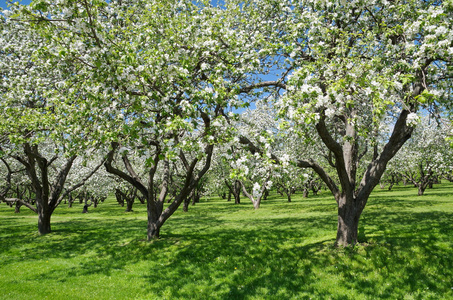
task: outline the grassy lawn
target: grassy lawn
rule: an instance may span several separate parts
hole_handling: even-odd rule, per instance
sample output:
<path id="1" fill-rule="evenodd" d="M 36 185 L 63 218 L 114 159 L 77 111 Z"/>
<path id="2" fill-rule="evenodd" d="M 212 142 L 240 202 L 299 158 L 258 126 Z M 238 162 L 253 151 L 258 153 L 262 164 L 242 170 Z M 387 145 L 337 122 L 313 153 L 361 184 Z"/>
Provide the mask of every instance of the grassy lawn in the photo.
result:
<path id="1" fill-rule="evenodd" d="M 37 216 L 24 207 L 19 215 L 4 204 L 0 204 L 0 299 L 453 299 L 453 184 L 446 183 L 426 191 L 426 195 L 419 197 L 413 187 L 395 187 L 393 191 L 377 190 L 373 193 L 361 218 L 359 235 L 363 243 L 353 249 L 335 249 L 333 245 L 336 233 L 336 205 L 328 192 L 306 199 L 297 194 L 291 204 L 274 195 L 264 202 L 258 211 L 254 211 L 252 204 L 243 197 L 241 206 L 218 199 L 205 200 L 190 208 L 188 213 L 178 212 L 168 220 L 161 231 L 162 239 L 151 243 L 146 242 L 146 209 L 144 205 L 136 204 L 133 212 L 127 213 L 111 198 L 94 210 L 91 206 L 88 214 L 82 214 L 81 204 L 69 209 L 63 205 L 58 208 L 52 218 L 53 233 L 42 237 L 37 234 Z"/>

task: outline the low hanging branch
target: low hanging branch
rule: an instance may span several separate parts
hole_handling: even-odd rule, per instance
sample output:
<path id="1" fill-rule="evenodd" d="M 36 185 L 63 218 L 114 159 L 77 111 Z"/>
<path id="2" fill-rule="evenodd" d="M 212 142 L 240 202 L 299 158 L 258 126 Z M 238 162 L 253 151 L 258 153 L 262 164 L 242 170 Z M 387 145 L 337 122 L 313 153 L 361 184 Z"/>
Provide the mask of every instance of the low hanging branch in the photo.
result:
<path id="1" fill-rule="evenodd" d="M 21 205 L 25 206 L 37 214 L 38 212 L 37 208 L 35 206 L 28 202 L 17 198 L 5 198 L 2 200 L 10 205 L 13 205 L 17 203 L 21 204 Z"/>
<path id="2" fill-rule="evenodd" d="M 314 161 L 310 159 L 311 160 L 297 160 L 297 162 L 293 162 L 294 165 L 300 168 L 310 168 L 314 170 L 321 178 L 323 180 L 334 195 L 339 195 L 339 190 L 337 186 L 331 177 L 327 173 L 319 164 Z M 248 138 L 242 136 L 239 138 L 239 142 L 247 147 L 252 154 L 259 153 L 260 155 L 264 155 L 263 150 L 253 144 Z M 280 165 L 281 161 L 275 154 L 271 154 L 271 157 L 274 163 Z"/>

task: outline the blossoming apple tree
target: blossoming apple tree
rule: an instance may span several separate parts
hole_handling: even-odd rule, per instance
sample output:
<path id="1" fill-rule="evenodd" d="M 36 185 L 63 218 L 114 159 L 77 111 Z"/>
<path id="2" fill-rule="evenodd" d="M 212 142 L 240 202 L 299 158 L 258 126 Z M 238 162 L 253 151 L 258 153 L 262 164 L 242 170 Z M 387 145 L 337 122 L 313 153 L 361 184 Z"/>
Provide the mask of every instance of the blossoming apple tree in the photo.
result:
<path id="1" fill-rule="evenodd" d="M 71 102 L 60 101 L 59 105 L 70 121 L 84 120 L 85 127 L 79 129 L 79 142 L 95 145 L 107 144 L 109 148 L 105 166 L 108 172 L 123 179 L 138 189 L 146 199 L 148 215 L 148 240 L 159 237 L 160 228 L 194 188 L 209 168 L 215 145 L 228 138 L 228 128 L 224 111 L 228 107 L 239 107 L 241 100 L 236 97 L 241 82 L 245 82 L 259 66 L 259 57 L 263 54 L 256 51 L 260 42 L 258 28 L 245 23 L 247 19 L 234 17 L 242 9 L 239 3 L 225 4 L 224 8 L 211 6 L 207 1 L 109 1 L 58 1 L 40 0 L 18 8 L 12 19 L 43 39 L 42 45 L 33 57 L 43 65 L 47 64 L 58 70 L 61 80 L 55 83 L 55 88 L 47 90 L 46 97 L 56 102 L 67 97 Z M 163 206 L 168 193 L 170 162 L 179 160 L 183 166 L 184 178 L 180 191 L 168 206 Z M 139 176 L 131 163 L 130 155 L 136 152 L 146 157 L 146 176 Z M 162 165 L 164 175 L 158 188 L 156 178 L 157 170 Z M 124 148 L 134 150 L 127 153 Z M 156 195 L 155 188 L 161 190 Z"/>
<path id="2" fill-rule="evenodd" d="M 390 163 L 390 169 L 397 172 L 415 185 L 418 189 L 418 195 L 423 195 L 429 184 L 433 182 L 435 178 L 440 178 L 446 174 L 451 174 L 453 170 L 452 163 L 453 151 L 446 140 L 447 133 L 449 128 L 441 120 L 431 119 L 425 115 L 421 120 L 421 122 L 414 131 L 413 138 L 407 142 Z"/>
<path id="3" fill-rule="evenodd" d="M 335 197 L 338 209 L 337 245 L 352 245 L 358 242 L 358 222 L 372 190 L 378 183 L 390 160 L 410 137 L 419 119 L 418 113 L 422 110 L 433 111 L 440 109 L 450 100 L 453 74 L 453 31 L 452 27 L 453 7 L 452 2 L 436 1 L 344 1 L 334 2 L 321 0 L 309 1 L 299 0 L 277 6 L 270 12 L 278 15 L 276 29 L 282 38 L 274 41 L 278 50 L 275 54 L 276 68 L 281 71 L 281 79 L 250 86 L 250 88 L 273 85 L 286 91 L 276 104 L 280 107 L 281 117 L 288 122 L 286 128 L 292 128 L 306 139 L 317 136 L 329 154 L 324 160 L 306 157 L 295 162 L 300 168 L 312 168 L 323 180 Z M 386 116 L 392 117 L 392 126 L 381 126 Z M 330 165 L 335 169 L 335 174 L 329 173 L 325 168 Z M 385 136 L 383 143 L 378 143 L 377 136 Z M 389 129 L 384 135 L 383 128 Z"/>
<path id="4" fill-rule="evenodd" d="M 0 54 L 0 59 L 2 84 L 0 96 L 0 112 L 2 121 L 0 125 L 0 142 L 1 156 L 16 160 L 25 171 L 33 189 L 33 193 L 36 209 L 29 207 L 38 213 L 38 230 L 40 234 L 48 234 L 51 230 L 51 215 L 67 194 L 83 185 L 89 178 L 101 165 L 100 162 L 84 176 L 78 176 L 76 182 L 69 186 L 66 181 L 71 170 L 80 158 L 72 149 L 78 137 L 75 126 L 80 127 L 81 123 L 77 125 L 67 122 L 71 117 L 66 114 L 57 103 L 65 101 L 71 102 L 69 98 L 59 98 L 56 103 L 47 95 L 48 91 L 56 88 L 55 84 L 62 78 L 59 68 L 52 68 L 50 62 L 38 62 L 34 56 L 44 48 L 44 40 L 23 24 L 7 17 L 1 16 L 0 21 L 1 40 L 2 50 Z"/>

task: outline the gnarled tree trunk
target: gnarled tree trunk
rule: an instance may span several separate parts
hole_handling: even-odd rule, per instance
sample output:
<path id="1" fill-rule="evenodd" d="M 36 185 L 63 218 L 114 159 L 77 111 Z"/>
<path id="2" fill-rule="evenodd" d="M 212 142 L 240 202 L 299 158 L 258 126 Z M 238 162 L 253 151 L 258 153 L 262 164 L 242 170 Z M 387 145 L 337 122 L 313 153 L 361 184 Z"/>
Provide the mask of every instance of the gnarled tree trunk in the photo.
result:
<path id="1" fill-rule="evenodd" d="M 162 213 L 162 209 L 159 209 L 155 202 L 152 201 L 150 198 L 148 202 L 147 200 L 147 237 L 148 241 L 154 240 L 159 238 L 160 236 L 160 229 L 162 225 L 164 225 L 159 222 L 159 217 L 160 217 Z"/>
<path id="2" fill-rule="evenodd" d="M 50 233 L 51 233 L 51 220 L 52 210 L 46 205 L 40 205 L 41 201 L 37 200 L 38 220 L 38 231 L 40 235 L 44 235 Z"/>
<path id="3" fill-rule="evenodd" d="M 341 195 L 338 204 L 338 218 L 337 231 L 336 244 L 345 246 L 346 245 L 354 245 L 358 243 L 358 227 L 359 221 L 362 211 L 361 206 L 361 202 L 359 199 L 355 199 L 352 195 Z"/>

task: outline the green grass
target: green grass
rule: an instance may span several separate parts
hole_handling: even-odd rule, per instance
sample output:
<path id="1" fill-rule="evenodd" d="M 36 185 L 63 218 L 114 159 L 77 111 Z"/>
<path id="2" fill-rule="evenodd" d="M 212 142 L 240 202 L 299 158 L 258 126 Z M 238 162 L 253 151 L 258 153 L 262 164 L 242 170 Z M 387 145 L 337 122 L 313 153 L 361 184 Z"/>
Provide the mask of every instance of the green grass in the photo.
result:
<path id="1" fill-rule="evenodd" d="M 321 196 L 304 199 L 296 195 L 291 204 L 275 195 L 263 202 L 259 211 L 254 211 L 251 203 L 242 198 L 243 204 L 237 205 L 217 199 L 201 202 L 185 213 L 178 211 L 162 228 L 160 240 L 150 243 L 146 242 L 146 213 L 144 205 L 135 205 L 133 213 L 127 213 L 111 199 L 84 215 L 80 204 L 71 208 L 59 207 L 52 218 L 52 233 L 45 236 L 37 235 L 37 216 L 23 207 L 20 215 L 4 204 L 0 204 L 0 299 L 335 299 L 453 299 L 453 184 L 443 184 L 427 191 L 423 197 L 416 196 L 416 189 L 408 187 L 396 187 L 394 191 L 376 190 L 372 195 L 361 219 L 359 236 L 363 243 L 355 248 L 337 249 L 333 247 L 336 230 L 336 208 L 333 198 L 326 191 Z"/>

